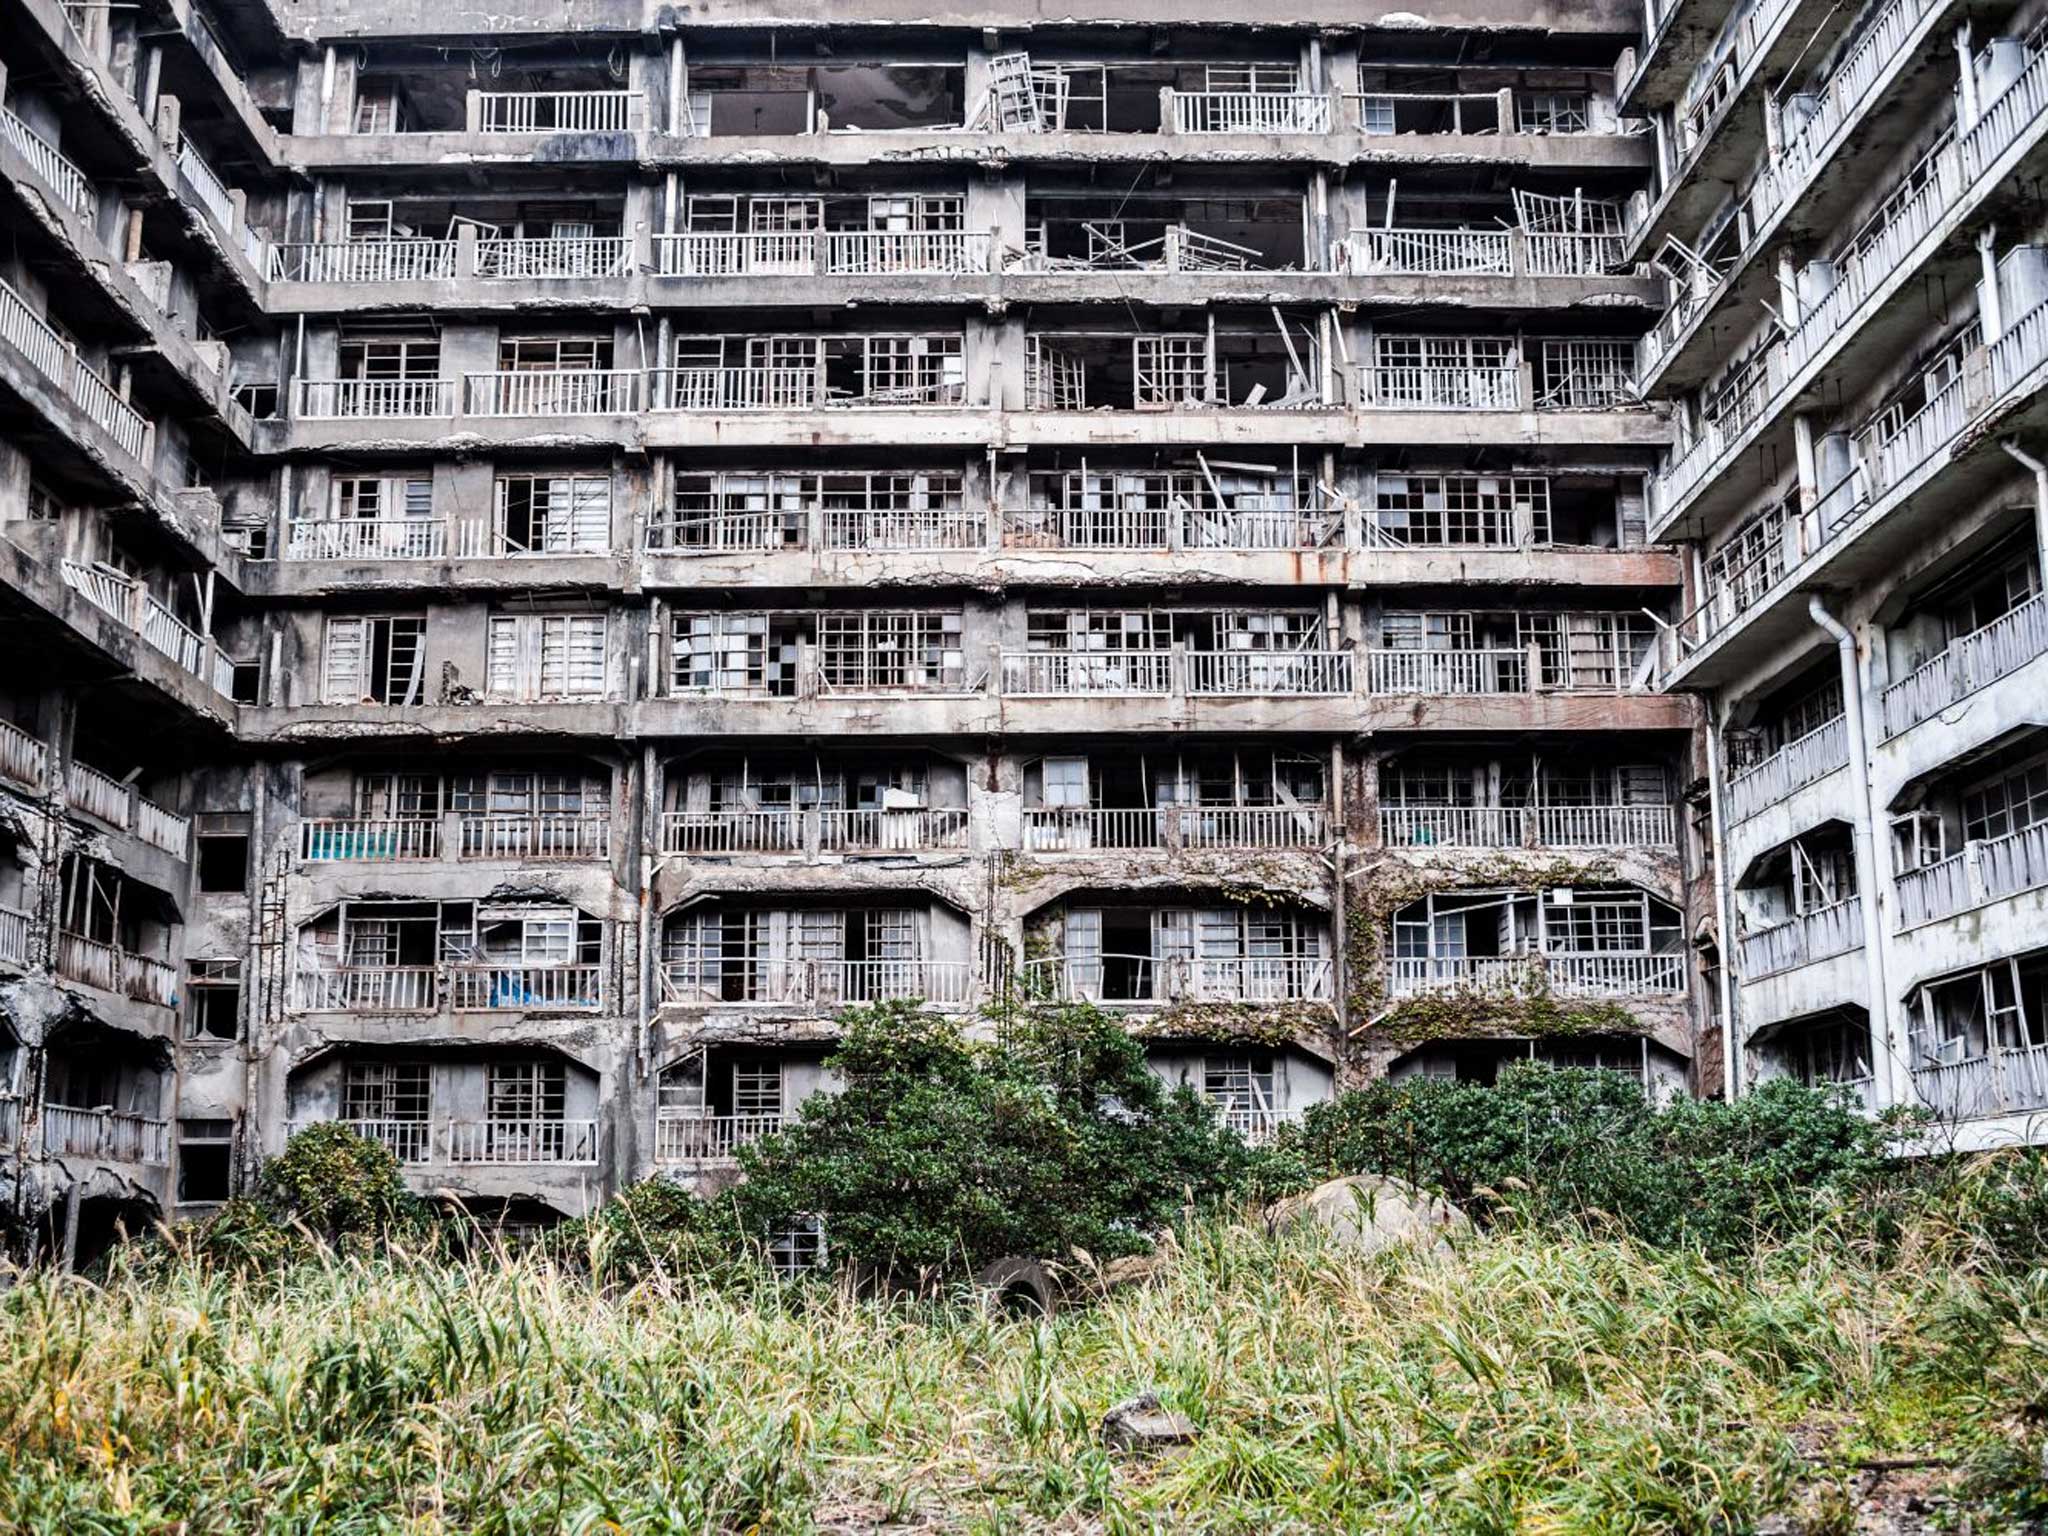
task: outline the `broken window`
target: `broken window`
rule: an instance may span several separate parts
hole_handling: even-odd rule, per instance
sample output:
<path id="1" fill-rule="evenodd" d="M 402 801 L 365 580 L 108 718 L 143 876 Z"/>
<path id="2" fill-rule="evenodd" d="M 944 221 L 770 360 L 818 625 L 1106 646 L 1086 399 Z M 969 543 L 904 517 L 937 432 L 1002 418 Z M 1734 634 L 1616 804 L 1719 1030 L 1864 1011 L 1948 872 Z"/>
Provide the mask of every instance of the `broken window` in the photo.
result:
<path id="1" fill-rule="evenodd" d="M 327 622 L 321 701 L 331 704 L 372 703 L 410 705 L 424 701 L 424 617 L 332 617 Z"/>
<path id="2" fill-rule="evenodd" d="M 239 1038 L 239 1025 L 242 961 L 230 958 L 192 960 L 187 965 L 185 1000 L 186 1040 L 200 1042 L 226 1042 Z"/>
<path id="3" fill-rule="evenodd" d="M 487 661 L 487 691 L 496 697 L 528 700 L 602 697 L 605 684 L 606 616 L 600 615 L 495 615 L 490 619 Z"/>
<path id="4" fill-rule="evenodd" d="M 961 636 L 961 613 L 889 610 L 822 613 L 818 618 L 819 678 L 824 689 L 844 692 L 957 688 L 965 683 L 965 659 Z"/>
<path id="5" fill-rule="evenodd" d="M 778 696 L 796 695 L 801 635 L 795 626 L 761 613 L 679 614 L 674 617 L 670 681 L 676 691 L 763 692 Z"/>
<path id="6" fill-rule="evenodd" d="M 1517 91 L 1514 96 L 1517 132 L 1527 134 L 1582 134 L 1590 131 L 1590 96 L 1586 91 Z"/>
<path id="7" fill-rule="evenodd" d="M 1408 546 L 1518 546 L 1524 539 L 1538 543 L 1549 542 L 1549 481 L 1538 476 L 1426 475 L 1381 475 L 1375 476 L 1373 529 L 1388 542 Z"/>
<path id="8" fill-rule="evenodd" d="M 496 482 L 496 531 L 500 547 L 512 553 L 602 552 L 610 547 L 611 479 L 605 475 L 502 475 Z"/>

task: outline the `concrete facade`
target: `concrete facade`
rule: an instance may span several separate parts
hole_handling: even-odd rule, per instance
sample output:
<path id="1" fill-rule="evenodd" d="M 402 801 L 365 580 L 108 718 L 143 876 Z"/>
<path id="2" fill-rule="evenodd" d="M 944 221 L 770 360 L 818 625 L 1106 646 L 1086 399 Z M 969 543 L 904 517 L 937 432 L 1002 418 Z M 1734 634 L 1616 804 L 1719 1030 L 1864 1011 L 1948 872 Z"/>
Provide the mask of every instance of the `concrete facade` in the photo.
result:
<path id="1" fill-rule="evenodd" d="M 1484 1077 L 1520 1057 L 1608 1065 L 1668 1091 L 1720 1091 L 1720 948 L 1700 667 L 1672 638 L 1696 572 L 1676 547 L 1737 493 L 1657 491 L 1673 426 L 1638 378 L 1674 323 L 1659 230 L 1693 206 L 1667 127 L 1672 25 L 1624 7 L 1463 5 L 1425 17 L 1298 2 L 1250 23 L 1227 7 L 586 6 L 465 12 L 382 4 L 89 7 L 0 0 L 0 193 L 15 240 L 0 267 L 0 529 L 9 673 L 0 683 L 2 1139 L 15 1218 L 32 1240 L 76 1260 L 123 1222 L 206 1210 L 304 1124 L 340 1118 L 394 1147 L 420 1189 L 521 1227 L 579 1213 L 636 1177 L 731 1178 L 734 1152 L 821 1089 L 841 1007 L 911 996 L 971 1018 L 1021 996 L 1099 1000 L 1145 1038 L 1156 1066 L 1256 1137 L 1344 1087 L 1388 1072 Z M 1955 485 L 2006 472 L 2003 454 L 1956 447 Z M 1860 379 L 1865 353 L 1838 337 L 1812 366 Z"/>
<path id="2" fill-rule="evenodd" d="M 1650 534 L 1687 547 L 1685 614 L 1666 636 L 1661 680 L 1704 701 L 1722 847 L 1715 898 L 1738 959 L 1719 1000 L 1729 1092 L 1779 1074 L 1850 1083 L 1874 1106 L 1914 1104 L 1935 1116 L 1939 1142 L 1970 1147 L 2036 1139 L 2048 1098 L 2048 1004 L 2038 982 L 2048 844 L 2033 786 L 2042 758 L 2043 550 L 2048 548 L 2048 475 L 2040 466 L 2048 240 L 2033 193 L 2048 136 L 2048 69 L 2040 6 L 1963 7 L 1922 0 L 1829 9 L 1797 0 L 1731 9 L 1681 1 L 1651 31 L 1714 37 L 1695 68 L 1654 41 L 1623 60 L 1624 106 L 1654 124 L 1656 179 L 1634 225 L 1632 253 L 1669 277 L 1673 306 L 1638 348 L 1638 385 L 1672 407 L 1675 446 L 1651 488 Z"/>

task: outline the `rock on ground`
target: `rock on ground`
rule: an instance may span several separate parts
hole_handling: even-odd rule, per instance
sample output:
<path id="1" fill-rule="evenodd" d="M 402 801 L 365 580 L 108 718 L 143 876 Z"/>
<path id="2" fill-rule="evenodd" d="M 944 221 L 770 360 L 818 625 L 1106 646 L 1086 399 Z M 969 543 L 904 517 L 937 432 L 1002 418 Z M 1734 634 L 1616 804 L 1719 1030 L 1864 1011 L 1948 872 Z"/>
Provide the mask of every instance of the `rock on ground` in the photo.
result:
<path id="1" fill-rule="evenodd" d="M 1331 1180 L 1306 1193 L 1273 1204 L 1266 1213 L 1268 1229 L 1277 1235 L 1303 1224 L 1318 1226 L 1339 1244 L 1363 1257 L 1373 1255 L 1399 1243 L 1419 1243 L 1446 1251 L 1451 1241 L 1470 1232 L 1473 1223 L 1452 1203 L 1403 1180 L 1381 1175 L 1359 1175 Z"/>

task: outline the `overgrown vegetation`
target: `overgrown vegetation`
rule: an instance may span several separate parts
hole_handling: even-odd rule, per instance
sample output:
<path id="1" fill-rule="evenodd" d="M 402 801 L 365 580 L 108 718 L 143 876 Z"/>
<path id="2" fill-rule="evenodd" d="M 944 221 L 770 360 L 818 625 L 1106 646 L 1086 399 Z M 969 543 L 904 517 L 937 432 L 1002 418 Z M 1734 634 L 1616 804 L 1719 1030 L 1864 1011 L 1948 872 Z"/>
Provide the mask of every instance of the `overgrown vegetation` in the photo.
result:
<path id="1" fill-rule="evenodd" d="M 894 1003 L 847 1014 L 842 1044 L 829 1063 L 843 1081 L 843 1091 L 811 1098 L 789 1130 L 741 1151 L 745 1179 L 732 1196 L 746 1229 L 766 1234 L 807 1215 L 822 1220 L 835 1252 L 851 1263 L 903 1278 L 974 1269 L 1004 1255 L 1089 1253 L 1106 1258 L 1143 1250 L 1194 1191 L 1208 1197 L 1235 1186 L 1246 1156 L 1242 1145 L 1193 1094 L 1167 1091 L 1121 1023 L 1088 1005 L 1043 1005 L 1006 1015 L 993 1043 L 971 1043 L 953 1020 Z"/>
<path id="2" fill-rule="evenodd" d="M 144 1275 L 122 1259 L 96 1284 L 39 1273 L 0 1297 L 0 1528 L 32 1532 L 703 1531 L 1031 1531 L 1741 1532 L 1787 1506 L 1822 1511 L 1804 1530 L 1844 1530 L 1859 1464 L 1931 1462 L 1949 1500 L 1947 1527 L 2002 1532 L 2043 1517 L 2041 1383 L 2048 1378 L 2048 1280 L 2038 1242 L 2048 1171 L 2030 1154 L 1919 1187 L 1890 1243 L 1867 1242 L 1847 1210 L 1722 1262 L 1571 1223 L 1538 1225 L 1510 1216 L 1443 1259 L 1409 1249 L 1362 1262 L 1303 1231 L 1274 1241 L 1257 1222 L 1210 1218 L 1170 1233 L 1154 1280 L 1046 1321 L 1018 1320 L 959 1291 L 919 1303 L 873 1300 L 827 1284 L 732 1286 L 669 1270 L 608 1287 L 537 1252 L 507 1261 L 331 1255 L 263 1274 L 193 1258 Z M 1148 1387 L 1201 1431 L 1185 1453 L 1151 1460 L 1106 1452 L 1095 1429 L 1107 1407 Z"/>

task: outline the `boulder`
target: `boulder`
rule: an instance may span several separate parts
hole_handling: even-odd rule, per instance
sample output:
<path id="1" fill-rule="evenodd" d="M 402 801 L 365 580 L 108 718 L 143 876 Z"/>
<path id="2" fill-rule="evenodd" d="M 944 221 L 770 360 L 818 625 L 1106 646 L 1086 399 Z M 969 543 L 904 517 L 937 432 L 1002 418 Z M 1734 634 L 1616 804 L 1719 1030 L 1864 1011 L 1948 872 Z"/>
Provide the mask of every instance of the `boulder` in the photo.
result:
<path id="1" fill-rule="evenodd" d="M 1308 1192 L 1273 1204 L 1266 1212 L 1268 1229 L 1276 1235 L 1306 1223 L 1321 1228 L 1333 1241 L 1363 1258 L 1399 1244 L 1414 1243 L 1447 1252 L 1451 1241 L 1470 1232 L 1473 1223 L 1454 1204 L 1402 1180 L 1380 1175 L 1357 1175 L 1329 1181 Z"/>
<path id="2" fill-rule="evenodd" d="M 1185 1416 L 1163 1409 L 1156 1392 L 1146 1391 L 1108 1410 L 1100 1426 L 1101 1441 L 1108 1450 L 1128 1452 L 1161 1450 L 1193 1443 L 1200 1432 Z"/>

